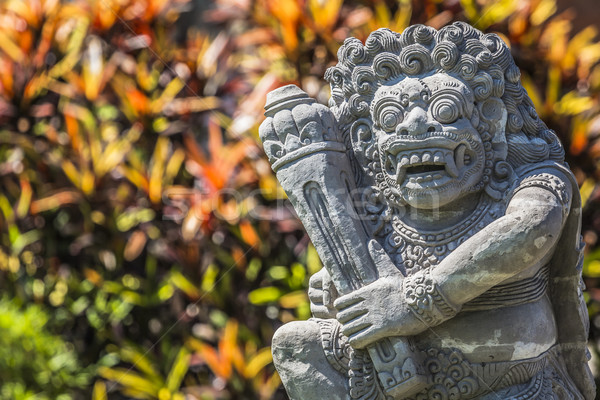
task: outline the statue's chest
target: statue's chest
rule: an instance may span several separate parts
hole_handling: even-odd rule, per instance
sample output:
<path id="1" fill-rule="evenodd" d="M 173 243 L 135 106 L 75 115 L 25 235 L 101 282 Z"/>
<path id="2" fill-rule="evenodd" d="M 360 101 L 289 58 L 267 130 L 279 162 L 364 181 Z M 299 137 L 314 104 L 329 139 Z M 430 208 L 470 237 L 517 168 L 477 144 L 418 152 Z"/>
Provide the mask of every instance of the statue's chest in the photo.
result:
<path id="1" fill-rule="evenodd" d="M 392 215 L 386 229 L 382 229 L 377 236 L 380 241 L 399 269 L 403 270 L 409 276 L 422 269 L 434 268 L 449 254 L 459 246 L 505 213 L 505 205 L 501 203 L 487 200 L 481 202 L 473 213 L 466 219 L 452 226 L 438 230 L 422 231 L 417 230 L 403 223 L 400 217 L 396 215 Z"/>

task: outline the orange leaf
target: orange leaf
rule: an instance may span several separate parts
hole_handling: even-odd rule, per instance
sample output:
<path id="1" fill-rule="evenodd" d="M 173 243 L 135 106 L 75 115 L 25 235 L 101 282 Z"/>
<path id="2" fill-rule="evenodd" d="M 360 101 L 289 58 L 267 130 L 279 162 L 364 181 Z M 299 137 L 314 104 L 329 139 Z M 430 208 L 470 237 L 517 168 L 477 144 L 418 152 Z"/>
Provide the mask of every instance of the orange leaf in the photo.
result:
<path id="1" fill-rule="evenodd" d="M 136 169 L 121 165 L 119 170 L 128 180 L 139 188 L 144 190 L 144 191 L 148 192 L 149 188 L 149 183 L 147 177 L 143 175 L 138 171 Z"/>
<path id="2" fill-rule="evenodd" d="M 183 136 L 184 143 L 186 148 L 188 152 L 188 157 L 195 161 L 198 165 L 202 166 L 206 165 L 207 161 L 197 143 L 192 133 L 185 133 Z"/>
<path id="3" fill-rule="evenodd" d="M 96 286 L 100 286 L 102 284 L 103 280 L 102 276 L 96 271 L 92 269 L 88 268 L 84 269 L 84 274 L 87 280 L 91 282 Z"/>
<path id="4" fill-rule="evenodd" d="M 65 204 L 77 204 L 81 197 L 80 194 L 74 191 L 70 190 L 64 190 L 66 191 L 59 192 L 45 198 L 33 201 L 31 204 L 30 210 L 31 214 L 35 214 L 49 210 L 57 208 Z"/>
<path id="5" fill-rule="evenodd" d="M 294 54 L 294 50 L 298 47 L 297 26 L 302 14 L 302 11 L 299 6 L 297 0 L 268 0 L 269 8 L 273 16 L 274 16 L 281 22 L 281 34 L 283 38 L 284 45 L 290 56 Z"/>
<path id="6" fill-rule="evenodd" d="M 147 237 L 145 233 L 140 230 L 135 230 L 128 240 L 124 250 L 124 257 L 126 261 L 131 261 L 137 258 L 141 253 L 144 248 L 147 241 Z"/>
<path id="7" fill-rule="evenodd" d="M 241 221 L 239 226 L 241 235 L 243 240 L 252 247 L 256 246 L 260 241 L 260 240 L 256 232 L 252 226 L 247 220 Z"/>
<path id="8" fill-rule="evenodd" d="M 320 33 L 329 35 L 334 25 L 338 18 L 340 10 L 343 0 L 330 0 L 326 1 L 314 0 L 309 0 L 308 5 L 315 23 L 316 28 Z"/>
<path id="9" fill-rule="evenodd" d="M 2 94 L 4 98 L 8 99 L 12 98 L 14 94 L 13 85 L 14 67 L 14 63 L 9 61 L 4 58 L 0 58 L 0 81 L 1 85 L 0 90 L 0 94 Z"/>
<path id="10" fill-rule="evenodd" d="M 128 88 L 126 91 L 127 98 L 137 115 L 142 115 L 147 114 L 150 109 L 150 102 L 146 95 L 138 90 L 134 88 Z"/>
<path id="11" fill-rule="evenodd" d="M 239 324 L 233 319 L 229 319 L 224 329 L 223 336 L 219 342 L 219 352 L 223 361 L 222 364 L 228 375 L 231 375 L 234 360 L 241 358 L 243 362 L 243 357 L 237 345 L 237 339 Z"/>
<path id="12" fill-rule="evenodd" d="M 198 341 L 193 341 L 195 342 L 191 342 L 192 346 L 197 350 L 197 354 L 200 358 L 204 360 L 211 370 L 218 376 L 226 380 L 230 378 L 232 370 L 230 365 L 225 365 L 228 364 L 223 361 L 215 349 Z"/>
<path id="13" fill-rule="evenodd" d="M 247 258 L 246 260 L 245 254 L 240 247 L 234 246 L 231 251 L 232 255 L 237 267 L 241 269 L 245 267 L 247 263 Z"/>
<path id="14" fill-rule="evenodd" d="M 213 158 L 221 155 L 223 146 L 222 133 L 219 125 L 214 118 L 210 118 L 208 125 L 209 135 L 208 149 Z"/>
<path id="15" fill-rule="evenodd" d="M 98 0 L 93 2 L 94 26 L 102 30 L 106 30 L 113 26 L 118 16 L 118 13 L 120 6 L 118 1 L 110 0 Z"/>
<path id="16" fill-rule="evenodd" d="M 76 118 L 70 114 L 65 113 L 64 116 L 65 120 L 65 124 L 66 130 L 71 140 L 72 147 L 77 150 L 80 146 L 79 131 L 79 124 Z"/>
<path id="17" fill-rule="evenodd" d="M 291 56 L 294 60 L 297 56 L 295 51 L 298 46 L 298 42 L 297 27 L 295 23 L 282 23 L 282 33 L 284 45 L 288 51 L 290 58 Z"/>
<path id="18" fill-rule="evenodd" d="M 21 195 L 17 206 L 16 213 L 19 218 L 22 218 L 26 216 L 29 210 L 31 204 L 31 200 L 33 193 L 31 185 L 28 179 L 23 175 L 20 180 L 21 190 Z"/>

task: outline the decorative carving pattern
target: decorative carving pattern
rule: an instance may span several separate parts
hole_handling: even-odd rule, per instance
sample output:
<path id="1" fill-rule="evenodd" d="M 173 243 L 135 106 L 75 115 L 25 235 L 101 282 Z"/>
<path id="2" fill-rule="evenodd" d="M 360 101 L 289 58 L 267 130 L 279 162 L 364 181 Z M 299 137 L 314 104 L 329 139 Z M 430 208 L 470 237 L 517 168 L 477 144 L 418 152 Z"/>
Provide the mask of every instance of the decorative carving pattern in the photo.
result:
<path id="1" fill-rule="evenodd" d="M 348 372 L 350 389 L 350 398 L 358 400 L 386 400 L 386 397 L 378 384 L 377 375 L 372 361 L 367 352 L 359 350 L 354 350 L 351 354 L 350 368 Z"/>
<path id="2" fill-rule="evenodd" d="M 546 400 L 555 399 L 552 389 L 552 383 L 549 377 L 550 371 L 544 370 L 536 375 L 531 381 L 528 387 L 520 393 L 514 396 L 510 396 L 507 400 L 531 400 L 535 399 Z"/>
<path id="3" fill-rule="evenodd" d="M 259 134 L 263 142 L 263 146 L 270 162 L 274 164 L 274 169 L 277 169 L 277 161 L 296 152 L 296 158 L 315 152 L 331 148 L 341 151 L 346 151 L 345 146 L 341 144 L 342 140 L 338 137 L 334 119 L 328 107 L 317 103 L 304 92 L 295 86 L 291 85 L 281 89 L 276 95 L 269 93 L 266 109 L 266 119 L 259 129 Z"/>
<path id="4" fill-rule="evenodd" d="M 476 311 L 496 309 L 500 307 L 514 306 L 528 303 L 536 301 L 543 297 L 547 290 L 549 275 L 549 267 L 544 265 L 534 276 L 515 282 L 506 284 L 498 285 L 490 289 L 478 297 L 463 305 L 461 311 Z"/>
<path id="5" fill-rule="evenodd" d="M 336 234 L 335 229 L 328 211 L 324 194 L 316 182 L 308 182 L 304 188 L 304 197 L 310 211 L 312 212 L 315 224 L 321 237 L 326 238 L 325 243 L 327 244 L 329 253 L 336 264 L 351 267 L 352 264 L 346 248 L 340 237 Z M 351 277 L 352 268 L 339 269 L 338 273 L 342 276 L 343 280 L 349 284 L 352 288 L 357 289 L 357 280 Z"/>
<path id="6" fill-rule="evenodd" d="M 459 400 L 473 398 L 475 394 L 480 392 L 480 384 L 478 379 L 474 374 L 473 368 L 468 361 L 465 360 L 461 352 L 454 350 L 445 351 L 433 348 L 427 351 L 427 356 L 425 364 L 426 368 L 431 374 L 431 379 L 432 383 L 428 389 L 418 394 L 413 400 L 426 400 L 430 399 L 451 400 Z"/>
<path id="7" fill-rule="evenodd" d="M 515 193 L 523 189 L 530 187 L 540 187 L 548 190 L 553 193 L 563 206 L 564 212 L 568 212 L 568 207 L 571 199 L 571 195 L 567 189 L 565 182 L 553 174 L 542 172 L 543 173 L 534 174 L 526 176 L 515 191 Z"/>
<path id="8" fill-rule="evenodd" d="M 403 223 L 397 210 L 390 208 L 384 203 L 383 194 L 377 187 L 372 187 L 363 193 L 362 201 L 365 205 L 364 210 L 366 218 L 375 234 L 389 254 L 393 257 L 400 270 L 405 270 L 409 276 L 423 269 L 428 269 L 438 264 L 452 251 L 465 241 L 503 214 L 505 207 L 503 203 L 493 202 L 487 197 L 483 197 L 469 217 L 448 229 L 440 229 L 434 232 L 427 232 L 419 231 Z"/>
<path id="9" fill-rule="evenodd" d="M 335 319 L 311 319 L 318 323 L 321 333 L 321 338 L 325 355 L 330 364 L 339 372 L 345 375 L 350 368 L 349 364 L 350 364 L 352 352 L 352 348 L 348 345 L 346 336 L 340 333 L 340 325 Z"/>
<path id="10" fill-rule="evenodd" d="M 431 375 L 431 386 L 412 398 L 405 400 L 428 400 L 432 399 L 447 400 L 465 400 L 469 399 L 492 400 L 502 399 L 511 400 L 531 400 L 582 399 L 569 381 L 568 374 L 558 354 L 559 350 L 556 346 L 534 359 L 525 361 L 486 363 L 470 363 L 460 351 L 451 349 L 443 350 L 432 348 L 427 351 L 426 366 Z"/>
<path id="11" fill-rule="evenodd" d="M 460 308 L 450 304 L 445 298 L 438 288 L 434 280 L 429 273 L 419 273 L 406 278 L 404 281 L 404 291 L 407 303 L 418 318 L 428 326 L 432 327 L 455 316 Z"/>
<path id="12" fill-rule="evenodd" d="M 458 349 L 448 349 L 430 348 L 425 351 L 424 366 L 429 374 L 427 389 L 404 400 L 427 400 L 431 399 L 450 400 L 466 400 L 470 399 L 491 400 L 501 399 L 520 400 L 554 400 L 558 394 L 561 399 L 581 399 L 568 378 L 568 373 L 560 355 L 560 346 L 555 346 L 536 358 L 520 361 L 477 363 L 470 363 Z M 333 320 L 325 320 L 313 319 L 320 325 L 324 349 L 327 358 L 338 371 L 349 377 L 350 395 L 353 400 L 384 400 L 389 399 L 383 392 L 376 377 L 373 363 L 367 351 L 352 349 L 338 328 L 340 324 Z"/>

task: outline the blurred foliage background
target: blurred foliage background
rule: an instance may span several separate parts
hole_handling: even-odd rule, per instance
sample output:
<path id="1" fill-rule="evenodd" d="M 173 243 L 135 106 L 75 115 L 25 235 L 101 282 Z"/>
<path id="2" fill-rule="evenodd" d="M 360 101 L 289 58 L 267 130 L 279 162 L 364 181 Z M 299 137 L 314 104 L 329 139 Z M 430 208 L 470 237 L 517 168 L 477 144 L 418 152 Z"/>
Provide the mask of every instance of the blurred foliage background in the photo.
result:
<path id="1" fill-rule="evenodd" d="M 498 33 L 509 43 L 526 87 L 541 117 L 561 136 L 584 201 L 585 274 L 591 322 L 591 344 L 594 352 L 600 339 L 600 139 L 600 45 L 597 28 L 580 23 L 576 12 L 552 0 L 95 0 L 3 0 L 0 11 L 0 400 L 49 399 L 286 399 L 272 364 L 269 343 L 275 329 L 286 321 L 310 317 L 306 293 L 308 277 L 320 268 L 320 261 L 275 180 L 261 148 L 257 133 L 268 91 L 293 82 L 325 104 L 330 94 L 322 79 L 325 69 L 336 61 L 336 50 L 348 35 L 364 40 L 372 30 L 385 26 L 399 32 L 412 23 L 425 23 L 437 28 L 456 20 L 464 20 L 485 31 Z"/>

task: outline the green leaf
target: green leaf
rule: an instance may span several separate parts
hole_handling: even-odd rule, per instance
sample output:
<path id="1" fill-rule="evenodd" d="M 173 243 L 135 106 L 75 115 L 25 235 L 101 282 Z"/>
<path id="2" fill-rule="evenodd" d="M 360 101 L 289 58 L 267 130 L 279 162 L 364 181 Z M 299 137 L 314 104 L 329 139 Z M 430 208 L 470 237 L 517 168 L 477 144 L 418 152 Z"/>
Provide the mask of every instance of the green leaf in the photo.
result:
<path id="1" fill-rule="evenodd" d="M 260 305 L 276 301 L 281 297 L 282 293 L 281 289 L 276 287 L 270 286 L 269 287 L 265 287 L 254 290 L 249 293 L 248 298 L 251 303 L 256 305 Z"/>
<path id="2" fill-rule="evenodd" d="M 129 370 L 122 368 L 114 368 L 100 367 L 98 370 L 99 375 L 106 379 L 122 385 L 127 389 L 133 390 L 151 396 L 155 396 L 161 388 L 155 382 Z"/>
<path id="3" fill-rule="evenodd" d="M 187 372 L 189 367 L 189 363 L 191 356 L 185 348 L 181 347 L 177 356 L 167 377 L 166 386 L 172 393 L 178 390 Z"/>
<path id="4" fill-rule="evenodd" d="M 164 385 L 164 380 L 161 375 L 152 363 L 152 361 L 144 354 L 131 346 L 125 346 L 119 349 L 119 354 L 122 360 L 130 363 L 134 365 L 138 370 L 142 372 L 150 379 L 162 386 Z"/>

